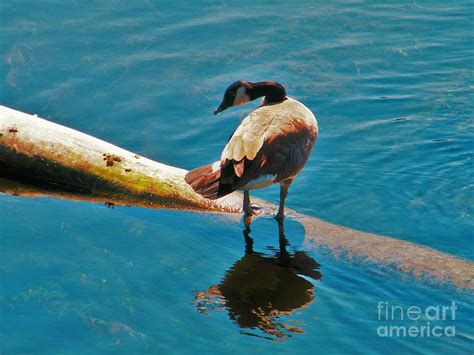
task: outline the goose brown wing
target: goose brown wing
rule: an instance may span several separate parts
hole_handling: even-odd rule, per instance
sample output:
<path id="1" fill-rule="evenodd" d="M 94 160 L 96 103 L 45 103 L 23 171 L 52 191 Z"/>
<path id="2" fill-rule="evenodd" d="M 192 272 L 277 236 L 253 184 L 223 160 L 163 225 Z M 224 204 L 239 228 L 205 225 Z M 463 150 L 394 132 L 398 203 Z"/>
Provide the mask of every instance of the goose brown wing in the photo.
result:
<path id="1" fill-rule="evenodd" d="M 297 174 L 304 165 L 312 149 L 316 135 L 316 129 L 308 125 L 306 121 L 292 118 L 288 118 L 288 112 L 283 117 L 269 110 L 256 110 L 245 118 L 229 140 L 222 153 L 221 160 L 221 184 L 229 184 L 233 191 L 242 187 L 251 181 L 268 174 L 275 176 L 275 183 Z"/>

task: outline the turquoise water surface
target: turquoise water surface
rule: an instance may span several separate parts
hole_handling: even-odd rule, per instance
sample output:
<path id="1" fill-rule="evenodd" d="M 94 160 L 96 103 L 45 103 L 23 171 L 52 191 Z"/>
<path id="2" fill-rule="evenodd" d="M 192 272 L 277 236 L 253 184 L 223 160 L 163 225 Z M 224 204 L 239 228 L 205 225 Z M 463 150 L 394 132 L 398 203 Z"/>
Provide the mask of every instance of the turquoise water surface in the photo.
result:
<path id="1" fill-rule="evenodd" d="M 291 188 L 287 203 L 292 209 L 352 228 L 410 241 L 473 261 L 474 214 L 473 29 L 474 7 L 470 1 L 330 2 L 228 2 L 88 1 L 6 1 L 0 1 L 0 104 L 44 117 L 85 132 L 152 159 L 189 169 L 216 160 L 233 129 L 257 103 L 230 109 L 216 117 L 212 113 L 227 86 L 235 80 L 275 80 L 285 85 L 289 95 L 303 102 L 316 113 L 321 131 L 311 160 Z M 472 294 L 444 285 L 423 283 L 395 273 L 306 248 L 302 225 L 287 220 L 284 233 L 290 245 L 280 247 L 278 223 L 266 217 L 253 222 L 249 233 L 240 222 L 204 214 L 125 208 L 109 209 L 102 205 L 45 198 L 32 199 L 0 195 L 0 353 L 35 353 L 252 353 L 379 353 L 471 353 L 473 340 Z M 379 320 L 377 307 L 380 301 L 406 308 L 457 304 L 456 319 L 430 321 L 431 326 L 456 326 L 456 336 L 384 337 L 377 333 L 380 325 L 425 325 L 430 320 Z M 255 191 L 255 196 L 278 202 L 278 188 Z"/>

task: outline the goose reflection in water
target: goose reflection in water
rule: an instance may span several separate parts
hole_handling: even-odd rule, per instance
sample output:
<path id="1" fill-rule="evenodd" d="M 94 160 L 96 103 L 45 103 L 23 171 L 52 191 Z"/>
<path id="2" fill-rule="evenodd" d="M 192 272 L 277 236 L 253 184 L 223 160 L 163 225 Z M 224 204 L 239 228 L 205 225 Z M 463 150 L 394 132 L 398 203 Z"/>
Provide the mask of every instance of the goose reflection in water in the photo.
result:
<path id="1" fill-rule="evenodd" d="M 227 309 L 230 319 L 244 329 L 254 330 L 259 329 L 268 335 L 263 337 L 270 340 L 279 340 L 290 337 L 292 333 L 303 333 L 302 326 L 291 319 L 286 318 L 286 324 L 280 317 L 281 315 L 290 316 L 294 311 L 309 306 L 314 299 L 314 284 L 306 279 L 320 280 L 323 276 L 318 270 L 320 265 L 303 251 L 288 252 L 286 248 L 289 244 L 285 236 L 283 221 L 278 221 L 279 231 L 279 249 L 273 249 L 273 255 L 266 256 L 253 250 L 253 241 L 250 235 L 250 218 L 248 218 L 243 233 L 245 240 L 245 255 L 230 268 L 219 285 L 214 285 L 205 291 L 198 291 L 195 300 L 196 307 L 199 312 L 204 313 L 213 310 L 222 310 Z M 243 330 L 243 334 L 262 337 L 263 336 Z"/>

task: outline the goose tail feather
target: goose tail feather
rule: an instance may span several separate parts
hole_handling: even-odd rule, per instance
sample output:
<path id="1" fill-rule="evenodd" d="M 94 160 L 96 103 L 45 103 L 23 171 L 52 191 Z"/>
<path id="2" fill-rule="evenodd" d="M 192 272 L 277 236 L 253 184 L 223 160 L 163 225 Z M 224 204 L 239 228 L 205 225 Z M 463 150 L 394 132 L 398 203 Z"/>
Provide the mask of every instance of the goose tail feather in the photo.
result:
<path id="1" fill-rule="evenodd" d="M 229 184 L 221 184 L 221 170 L 220 163 L 218 160 L 217 162 L 206 165 L 195 169 L 188 172 L 185 177 L 185 181 L 193 188 L 195 192 L 208 199 L 214 200 L 233 192 Z"/>

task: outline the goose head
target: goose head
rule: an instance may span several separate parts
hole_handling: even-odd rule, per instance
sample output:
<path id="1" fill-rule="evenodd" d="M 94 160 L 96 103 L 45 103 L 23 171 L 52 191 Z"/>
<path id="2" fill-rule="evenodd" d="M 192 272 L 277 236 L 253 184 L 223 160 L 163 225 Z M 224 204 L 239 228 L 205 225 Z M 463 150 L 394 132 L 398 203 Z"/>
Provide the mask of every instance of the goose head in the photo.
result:
<path id="1" fill-rule="evenodd" d="M 251 87 L 251 83 L 244 81 L 236 81 L 227 88 L 224 95 L 222 102 L 214 112 L 215 115 L 223 111 L 228 108 L 233 106 L 237 106 L 245 103 L 251 101 L 250 94 L 248 90 L 250 91 Z"/>
<path id="2" fill-rule="evenodd" d="M 243 104 L 263 96 L 265 97 L 265 103 L 269 103 L 280 102 L 286 99 L 286 93 L 285 89 L 281 84 L 271 81 L 258 82 L 256 83 L 244 81 L 236 81 L 226 89 L 222 102 L 214 112 L 215 115 L 230 107 Z"/>

